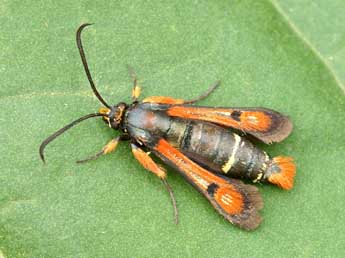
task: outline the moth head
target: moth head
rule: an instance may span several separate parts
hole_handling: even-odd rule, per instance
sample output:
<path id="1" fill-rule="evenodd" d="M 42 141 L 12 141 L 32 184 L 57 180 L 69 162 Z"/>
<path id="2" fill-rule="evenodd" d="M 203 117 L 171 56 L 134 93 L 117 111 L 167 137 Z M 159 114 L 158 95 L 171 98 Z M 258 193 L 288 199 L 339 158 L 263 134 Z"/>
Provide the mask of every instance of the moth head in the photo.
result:
<path id="1" fill-rule="evenodd" d="M 99 113 L 103 115 L 103 119 L 109 126 L 110 127 L 114 129 L 119 129 L 120 126 L 123 120 L 124 114 L 127 107 L 127 106 L 125 103 L 121 102 L 116 105 L 109 108 L 105 107 L 101 107 L 99 110 Z"/>

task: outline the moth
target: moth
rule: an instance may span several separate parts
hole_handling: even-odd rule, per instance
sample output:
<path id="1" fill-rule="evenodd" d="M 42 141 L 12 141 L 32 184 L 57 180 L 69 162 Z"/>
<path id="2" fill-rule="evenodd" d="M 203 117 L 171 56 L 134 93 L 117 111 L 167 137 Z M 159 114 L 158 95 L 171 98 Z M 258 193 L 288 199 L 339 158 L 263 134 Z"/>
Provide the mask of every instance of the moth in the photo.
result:
<path id="1" fill-rule="evenodd" d="M 131 72 L 133 78 L 132 103 L 128 104 L 121 102 L 113 106 L 108 104 L 102 97 L 97 90 L 90 73 L 83 48 L 81 38 L 82 29 L 90 25 L 86 23 L 79 27 L 76 34 L 77 44 L 85 72 L 94 94 L 103 105 L 97 113 L 93 113 L 83 116 L 55 132 L 42 142 L 39 149 L 40 158 L 45 162 L 44 151 L 46 146 L 60 135 L 77 124 L 89 118 L 101 117 L 109 127 L 120 132 L 120 136 L 116 136 L 97 153 L 93 156 L 76 162 L 80 163 L 92 160 L 114 151 L 120 141 L 129 141 L 133 155 L 143 167 L 151 172 L 161 180 L 168 191 L 173 204 L 176 224 L 178 220 L 177 207 L 173 192 L 167 181 L 167 171 L 150 157 L 151 152 L 160 158 L 163 162 L 179 171 L 185 179 L 207 198 L 214 208 L 229 222 L 246 230 L 252 230 L 258 227 L 262 219 L 259 213 L 263 206 L 263 202 L 258 190 L 255 186 L 243 183 L 240 179 L 274 184 L 284 189 L 292 189 L 296 168 L 292 158 L 283 156 L 271 157 L 265 152 L 256 147 L 245 137 L 240 136 L 237 132 L 248 134 L 267 144 L 284 140 L 291 133 L 293 126 L 288 117 L 271 109 L 261 108 L 202 107 L 193 105 L 198 101 L 205 98 L 217 88 L 219 81 L 211 86 L 207 92 L 192 100 L 185 100 L 162 96 L 152 96 L 139 101 L 140 90 L 135 73 Z"/>

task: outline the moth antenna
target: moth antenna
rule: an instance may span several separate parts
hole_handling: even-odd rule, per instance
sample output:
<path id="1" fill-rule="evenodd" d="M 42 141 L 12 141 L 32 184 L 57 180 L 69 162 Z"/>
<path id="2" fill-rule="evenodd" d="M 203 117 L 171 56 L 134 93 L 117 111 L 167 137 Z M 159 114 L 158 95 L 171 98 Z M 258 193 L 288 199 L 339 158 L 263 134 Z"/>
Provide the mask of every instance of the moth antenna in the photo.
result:
<path id="1" fill-rule="evenodd" d="M 93 81 L 88 65 L 83 48 L 82 42 L 81 39 L 81 33 L 84 28 L 91 25 L 93 25 L 89 23 L 84 23 L 86 24 L 82 24 L 78 29 L 76 35 L 76 40 L 77 46 L 79 50 L 80 55 L 84 69 L 91 87 L 94 93 L 94 94 L 103 105 L 109 108 L 111 108 L 101 96 L 96 87 Z"/>
<path id="2" fill-rule="evenodd" d="M 79 123 L 85 120 L 93 117 L 104 116 L 103 114 L 99 113 L 92 113 L 79 118 L 76 120 L 65 126 L 54 133 L 44 140 L 41 144 L 39 150 L 39 154 L 41 159 L 45 164 L 44 150 L 45 148 L 48 144 L 59 136 L 66 131 Z"/>

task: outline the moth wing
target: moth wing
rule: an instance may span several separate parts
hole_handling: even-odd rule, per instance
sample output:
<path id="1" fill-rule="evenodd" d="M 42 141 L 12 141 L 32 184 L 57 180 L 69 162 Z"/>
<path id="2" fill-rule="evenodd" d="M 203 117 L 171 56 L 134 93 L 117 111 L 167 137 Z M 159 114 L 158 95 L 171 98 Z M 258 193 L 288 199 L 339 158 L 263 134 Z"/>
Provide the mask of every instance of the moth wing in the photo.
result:
<path id="1" fill-rule="evenodd" d="M 178 117 L 186 119 L 192 119 L 211 122 L 217 124 L 227 127 L 231 127 L 252 135 L 265 143 L 269 144 L 273 142 L 279 142 L 285 139 L 291 132 L 293 128 L 291 121 L 288 117 L 276 111 L 265 108 L 221 108 L 203 107 L 183 105 L 172 105 L 166 108 L 166 111 L 169 116 Z"/>
<path id="2" fill-rule="evenodd" d="M 149 143 L 149 148 L 159 157 L 168 164 L 175 168 L 199 191 L 209 200 L 213 207 L 231 223 L 247 230 L 252 230 L 259 226 L 261 218 L 258 212 L 263 206 L 263 203 L 260 195 L 256 187 L 249 185 L 247 185 L 238 180 L 231 179 L 216 175 L 199 166 L 179 151 L 173 147 L 164 139 L 160 139 Z"/>

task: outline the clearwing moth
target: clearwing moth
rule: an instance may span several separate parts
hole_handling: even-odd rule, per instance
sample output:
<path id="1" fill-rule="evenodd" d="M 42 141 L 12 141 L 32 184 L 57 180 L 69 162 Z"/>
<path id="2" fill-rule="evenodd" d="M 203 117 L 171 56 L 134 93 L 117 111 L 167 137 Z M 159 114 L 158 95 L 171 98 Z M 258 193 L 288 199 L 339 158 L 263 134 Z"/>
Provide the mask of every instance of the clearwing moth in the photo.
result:
<path id="1" fill-rule="evenodd" d="M 278 186 L 284 189 L 292 189 L 296 168 L 292 158 L 281 156 L 271 158 L 266 153 L 255 146 L 246 138 L 230 130 L 230 128 L 251 135 L 267 144 L 284 140 L 292 132 L 292 124 L 287 116 L 273 110 L 262 108 L 203 107 L 192 105 L 196 102 L 207 97 L 219 85 L 219 81 L 212 85 L 207 92 L 192 100 L 186 100 L 160 96 L 152 96 L 139 101 L 140 90 L 135 73 L 130 70 L 134 83 L 132 93 L 132 103 L 128 104 L 121 102 L 112 106 L 107 103 L 99 93 L 92 79 L 88 66 L 82 44 L 81 35 L 82 30 L 90 24 L 83 24 L 77 29 L 76 40 L 82 62 L 89 82 L 94 94 L 103 105 L 97 113 L 92 113 L 81 117 L 57 131 L 43 141 L 39 149 L 40 158 L 45 162 L 44 151 L 46 145 L 70 128 L 87 119 L 101 116 L 109 127 L 120 132 L 121 136 L 116 136 L 95 155 L 76 162 L 80 163 L 89 161 L 114 151 L 120 141 L 129 141 L 134 156 L 141 164 L 145 168 L 160 178 L 170 195 L 175 213 L 175 222 L 178 223 L 178 214 L 175 199 L 171 188 L 167 181 L 167 174 L 165 169 L 150 157 L 150 153 L 154 153 L 165 163 L 179 171 L 185 178 L 192 185 L 207 198 L 214 208 L 229 222 L 246 230 L 254 230 L 262 221 L 258 211 L 263 208 L 263 202 L 257 188 L 233 178 L 248 179 L 254 182 L 267 182 Z"/>

